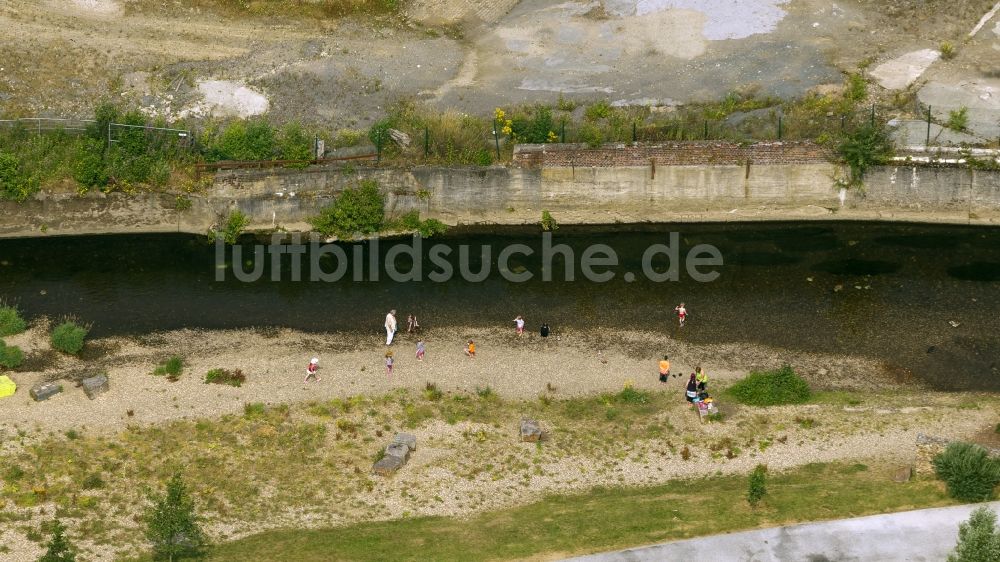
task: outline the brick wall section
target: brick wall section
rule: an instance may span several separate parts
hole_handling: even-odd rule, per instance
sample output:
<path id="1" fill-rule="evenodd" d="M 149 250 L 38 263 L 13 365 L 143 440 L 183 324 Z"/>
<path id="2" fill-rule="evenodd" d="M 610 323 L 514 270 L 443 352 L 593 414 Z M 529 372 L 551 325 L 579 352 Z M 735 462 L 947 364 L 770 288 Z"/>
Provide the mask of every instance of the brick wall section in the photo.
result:
<path id="1" fill-rule="evenodd" d="M 932 462 L 935 457 L 946 449 L 953 440 L 920 434 L 918 434 L 916 442 L 916 456 L 914 466 L 914 473 L 917 475 L 926 475 L 933 476 L 935 473 Z M 987 449 L 991 456 L 1000 456 L 1000 449 Z"/>
<path id="2" fill-rule="evenodd" d="M 675 142 L 630 144 L 619 143 L 605 145 L 599 148 L 590 148 L 580 144 L 541 144 L 517 145 L 514 150 L 513 161 L 515 166 L 524 168 L 541 167 L 614 167 L 647 166 L 654 160 L 656 165 L 670 166 L 725 165 L 745 165 L 747 161 L 759 165 L 819 163 L 833 161 L 834 155 L 829 149 L 808 141 L 782 142 L 766 142 L 747 144 L 722 141 Z"/>

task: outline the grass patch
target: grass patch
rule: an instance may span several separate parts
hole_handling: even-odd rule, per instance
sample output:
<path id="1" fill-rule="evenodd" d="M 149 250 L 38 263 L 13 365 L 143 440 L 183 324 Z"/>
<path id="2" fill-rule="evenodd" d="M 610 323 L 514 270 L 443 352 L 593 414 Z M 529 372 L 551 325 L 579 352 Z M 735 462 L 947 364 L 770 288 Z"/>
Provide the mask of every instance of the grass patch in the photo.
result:
<path id="1" fill-rule="evenodd" d="M 852 471 L 850 466 L 835 464 L 815 464 L 785 473 L 768 475 L 767 503 L 752 509 L 746 501 L 747 479 L 743 476 L 709 478 L 697 481 L 698 494 L 691 494 L 691 481 L 679 481 L 651 488 L 598 488 L 581 495 L 550 496 L 535 504 L 478 515 L 468 519 L 423 517 L 362 524 L 328 530 L 268 532 L 214 547 L 211 561 L 293 558 L 302 562 L 331 560 L 409 560 L 417 553 L 421 559 L 446 561 L 522 559 L 556 552 L 561 556 L 587 553 L 751 528 L 945 505 L 950 502 L 936 483 L 924 481 L 893 485 L 884 471 Z"/>
<path id="2" fill-rule="evenodd" d="M 240 370 L 212 369 L 205 374 L 205 384 L 222 384 L 239 387 L 246 381 L 246 375 Z"/>
<path id="3" fill-rule="evenodd" d="M 182 358 L 178 356 L 173 356 L 161 363 L 155 368 L 152 374 L 155 376 L 166 376 L 167 380 L 173 382 L 179 379 L 183 371 L 184 364 Z"/>
<path id="4" fill-rule="evenodd" d="M 768 371 L 754 371 L 727 389 L 726 393 L 742 404 L 757 406 L 767 406 L 804 403 L 810 399 L 811 393 L 808 383 L 789 366 L 785 365 L 780 369 Z"/>

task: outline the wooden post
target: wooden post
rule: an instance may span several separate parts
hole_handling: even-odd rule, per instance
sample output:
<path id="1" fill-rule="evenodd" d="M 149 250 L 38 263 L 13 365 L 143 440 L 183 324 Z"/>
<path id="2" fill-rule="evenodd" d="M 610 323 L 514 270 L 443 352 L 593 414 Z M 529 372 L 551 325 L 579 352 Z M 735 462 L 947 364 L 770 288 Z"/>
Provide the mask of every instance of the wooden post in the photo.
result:
<path id="1" fill-rule="evenodd" d="M 928 106 L 927 115 L 927 127 L 926 132 L 925 147 L 929 146 L 930 135 L 931 129 L 931 106 Z"/>

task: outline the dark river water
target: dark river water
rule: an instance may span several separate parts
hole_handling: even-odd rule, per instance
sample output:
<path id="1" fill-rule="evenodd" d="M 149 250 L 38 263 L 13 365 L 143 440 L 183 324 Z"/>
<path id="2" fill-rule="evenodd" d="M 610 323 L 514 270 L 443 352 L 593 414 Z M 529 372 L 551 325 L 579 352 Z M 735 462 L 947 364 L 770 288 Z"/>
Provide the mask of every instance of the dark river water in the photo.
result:
<path id="1" fill-rule="evenodd" d="M 423 327 L 507 325 L 516 314 L 524 314 L 532 330 L 543 320 L 555 327 L 675 330 L 674 306 L 683 300 L 691 315 L 683 337 L 692 342 L 753 342 L 797 350 L 866 355 L 907 370 L 940 388 L 1000 389 L 1000 228 L 860 223 L 755 223 L 582 227 L 560 227 L 551 242 L 568 246 L 578 262 L 586 248 L 602 243 L 616 252 L 618 265 L 592 268 L 615 273 L 607 283 L 586 280 L 576 262 L 574 282 L 565 282 L 562 256 L 555 260 L 553 280 L 542 280 L 542 238 L 537 228 L 453 229 L 448 235 L 422 241 L 421 282 L 395 282 L 380 268 L 377 282 L 368 271 L 371 243 L 340 246 L 348 259 L 361 252 L 361 267 L 348 264 L 340 281 L 308 281 L 315 252 L 301 256 L 301 281 L 292 280 L 292 258 L 281 256 L 279 281 L 271 280 L 273 255 L 253 260 L 253 240 L 243 239 L 241 262 L 249 272 L 260 260 L 264 278 L 250 283 L 235 279 L 230 248 L 219 265 L 216 248 L 199 235 L 124 235 L 0 240 L 0 299 L 17 304 L 26 316 L 73 317 L 93 325 L 92 335 L 132 334 L 186 327 L 218 328 L 280 326 L 319 331 L 380 330 L 386 310 L 396 308 L 403 324 L 407 313 L 416 313 Z M 699 271 L 719 273 L 713 282 L 699 282 L 688 274 L 683 260 L 702 243 L 716 248 L 724 261 L 722 266 L 702 266 Z M 654 244 L 671 245 L 671 232 L 677 232 L 677 258 L 660 253 L 650 259 L 653 271 L 661 273 L 679 264 L 678 280 L 652 281 L 643 274 L 643 254 Z M 466 280 L 458 271 L 460 245 L 470 246 L 469 270 L 477 272 L 487 263 L 491 270 L 483 281 Z M 501 271 L 497 253 L 515 243 L 532 248 L 532 255 L 515 254 Z M 438 283 L 427 278 L 442 271 L 441 260 L 456 268 L 452 279 Z M 335 272 L 340 259 L 330 252 L 317 261 L 326 273 Z M 427 253 L 438 243 L 453 250 L 435 263 Z M 379 264 L 398 240 L 381 240 L 378 245 Z M 392 260 L 400 272 L 410 270 L 412 263 L 406 255 Z M 515 273 L 534 275 L 528 282 L 511 282 L 503 276 Z M 478 257 L 483 246 L 493 249 L 485 263 Z"/>

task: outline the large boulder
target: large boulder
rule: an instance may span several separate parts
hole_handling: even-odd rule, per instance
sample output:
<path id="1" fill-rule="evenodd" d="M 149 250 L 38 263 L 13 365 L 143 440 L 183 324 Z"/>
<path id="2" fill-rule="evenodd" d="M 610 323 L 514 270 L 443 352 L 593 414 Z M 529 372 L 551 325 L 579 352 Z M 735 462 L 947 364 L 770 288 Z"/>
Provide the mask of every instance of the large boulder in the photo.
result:
<path id="1" fill-rule="evenodd" d="M 102 373 L 82 380 L 81 385 L 88 398 L 92 400 L 98 395 L 108 391 L 109 387 L 108 377 Z"/>
<path id="2" fill-rule="evenodd" d="M 543 436 L 543 432 L 540 425 L 537 421 L 529 419 L 521 419 L 520 430 L 521 438 L 523 442 L 537 442 L 541 440 Z"/>
<path id="3" fill-rule="evenodd" d="M 37 384 L 29 390 L 29 396 L 36 401 L 43 401 L 63 391 L 63 388 L 61 384 L 57 382 L 46 382 Z"/>
<path id="4" fill-rule="evenodd" d="M 416 450 L 416 437 L 411 434 L 403 433 L 399 433 L 394 436 L 392 443 L 395 444 L 399 443 L 404 444 L 408 447 L 411 452 Z"/>
<path id="5" fill-rule="evenodd" d="M 404 443 L 396 443 L 394 442 L 387 446 L 385 453 L 386 456 L 390 456 L 397 457 L 403 460 L 404 464 L 409 459 L 410 453 L 410 448 Z"/>
<path id="6" fill-rule="evenodd" d="M 378 475 L 385 476 L 390 476 L 399 470 L 405 463 L 404 459 L 396 456 L 388 455 L 388 454 L 374 464 L 373 468 L 373 472 Z"/>

